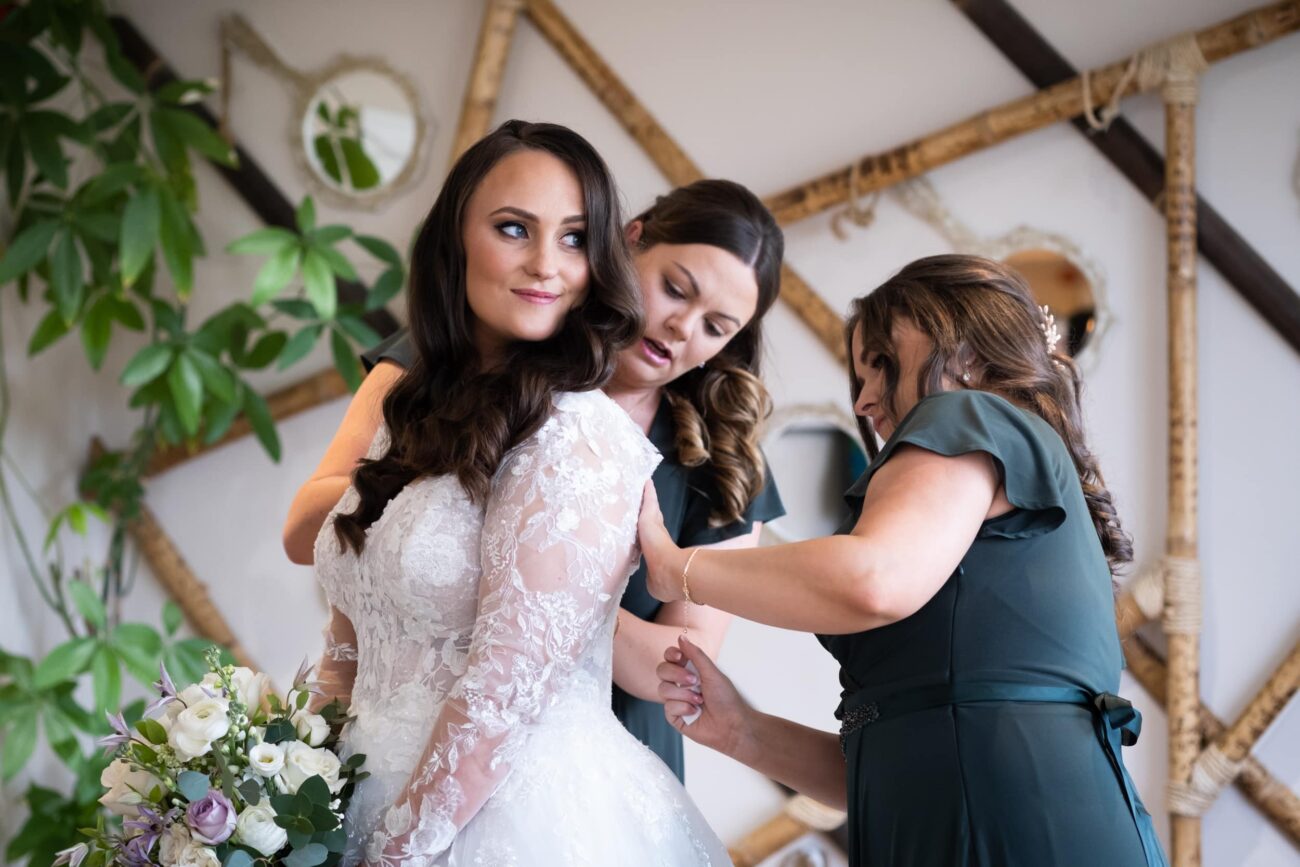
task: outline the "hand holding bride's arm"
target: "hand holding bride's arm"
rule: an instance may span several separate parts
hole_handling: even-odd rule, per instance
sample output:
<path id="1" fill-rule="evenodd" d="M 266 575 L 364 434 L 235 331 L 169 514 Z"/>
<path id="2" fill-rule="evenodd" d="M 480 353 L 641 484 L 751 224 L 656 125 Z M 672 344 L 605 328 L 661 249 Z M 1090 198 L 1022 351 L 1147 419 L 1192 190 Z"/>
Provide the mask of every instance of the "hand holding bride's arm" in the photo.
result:
<path id="1" fill-rule="evenodd" d="M 512 453 L 497 474 L 487 506 L 482 535 L 480 602 L 465 673 L 450 692 L 432 729 L 429 743 L 403 795 L 390 809 L 366 849 L 367 862 L 389 864 L 437 855 L 446 849 L 511 771 L 509 755 L 516 738 L 548 708 L 594 640 L 608 640 L 608 614 L 618 601 L 614 593 L 630 572 L 634 554 L 635 518 L 640 488 L 653 466 L 643 453 L 624 454 L 581 425 L 576 413 L 562 413 L 529 442 Z"/>
<path id="2" fill-rule="evenodd" d="M 826 805 L 843 809 L 846 801 L 846 769 L 837 736 L 754 710 L 740 695 L 732 683 L 699 647 L 685 639 L 679 639 L 677 646 L 667 648 L 657 671 L 661 681 L 659 691 L 669 723 L 689 738 L 722 753 Z M 684 725 L 682 717 L 701 709 L 700 717 L 690 725 Z M 698 677 L 686 668 L 688 660 L 696 667 Z M 699 694 L 690 688 L 698 683 Z"/>

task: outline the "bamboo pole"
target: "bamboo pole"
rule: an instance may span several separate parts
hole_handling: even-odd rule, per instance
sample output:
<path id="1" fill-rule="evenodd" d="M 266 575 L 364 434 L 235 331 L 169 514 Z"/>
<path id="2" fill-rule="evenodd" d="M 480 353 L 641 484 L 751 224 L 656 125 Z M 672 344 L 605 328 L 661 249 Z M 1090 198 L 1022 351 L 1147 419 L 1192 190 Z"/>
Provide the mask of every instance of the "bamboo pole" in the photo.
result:
<path id="1" fill-rule="evenodd" d="M 1300 687 L 1300 642 L 1297 642 L 1246 709 L 1223 737 L 1215 741 L 1229 760 L 1237 761 L 1246 757 L 1265 731 L 1294 695 Z"/>
<path id="2" fill-rule="evenodd" d="M 810 828 L 783 811 L 748 834 L 739 842 L 727 850 L 735 867 L 756 867 L 770 856 L 809 832 Z"/>
<path id="3" fill-rule="evenodd" d="M 1193 70 L 1174 70 L 1165 84 L 1167 269 L 1169 349 L 1169 489 L 1166 561 L 1176 566 L 1166 572 L 1164 628 L 1168 639 L 1169 800 L 1173 867 L 1199 867 L 1201 860 L 1199 808 L 1190 806 L 1179 795 L 1187 792 L 1200 746 L 1199 706 L 1199 648 L 1201 588 L 1197 561 L 1196 240 L 1195 147 L 1196 78 Z"/>
<path id="4" fill-rule="evenodd" d="M 1233 785 L 1253 804 L 1276 829 L 1300 850 L 1300 798 L 1254 757 L 1246 756 Z M 1166 705 L 1167 666 L 1141 636 L 1134 636 L 1123 643 L 1127 670 L 1160 705 Z M 1202 703 L 1199 708 L 1199 721 L 1200 734 L 1205 741 L 1214 741 L 1224 734 L 1227 727 Z"/>
<path id="5" fill-rule="evenodd" d="M 266 400 L 271 417 L 277 422 L 332 400 L 349 395 L 350 389 L 335 368 L 332 367 L 269 395 Z M 193 447 L 177 446 L 160 449 L 151 460 L 144 476 L 151 477 L 248 434 L 252 427 L 242 414 L 232 425 L 225 435 L 212 444 Z"/>
<path id="6" fill-rule="evenodd" d="M 523 0 L 488 0 L 485 10 L 473 63 L 463 99 L 456 133 L 449 158 L 449 167 L 472 145 L 489 131 L 503 77 L 508 54 L 518 18 L 523 8 Z"/>
<path id="7" fill-rule="evenodd" d="M 672 185 L 682 186 L 705 177 L 703 172 L 659 123 L 550 0 L 525 0 L 529 19 L 542 35 L 645 152 Z M 782 266 L 781 297 L 814 333 L 831 354 L 842 364 L 847 364 L 847 354 L 843 338 L 843 320 L 792 267 L 787 264 Z"/>
<path id="8" fill-rule="evenodd" d="M 1081 115 L 1084 110 L 1084 89 L 1082 75 L 1026 97 L 993 108 L 891 150 L 858 159 L 857 196 L 888 187 L 1017 136 Z M 1197 32 L 1196 40 L 1207 62 L 1213 63 L 1300 30 L 1300 0 L 1288 0 L 1265 6 Z M 783 225 L 804 219 L 848 201 L 852 168 L 845 167 L 769 197 L 767 204 Z M 1126 58 L 1089 73 L 1093 104 L 1100 105 L 1108 102 L 1124 78 L 1130 61 Z M 1135 81 L 1124 85 L 1123 95 L 1139 92 Z"/>

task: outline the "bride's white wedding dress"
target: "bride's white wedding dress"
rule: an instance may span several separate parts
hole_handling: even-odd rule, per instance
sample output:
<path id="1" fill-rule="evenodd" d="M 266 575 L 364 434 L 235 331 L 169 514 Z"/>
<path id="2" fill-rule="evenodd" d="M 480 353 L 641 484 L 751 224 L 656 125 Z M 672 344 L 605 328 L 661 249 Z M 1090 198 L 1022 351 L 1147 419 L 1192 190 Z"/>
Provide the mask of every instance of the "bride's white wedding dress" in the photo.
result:
<path id="1" fill-rule="evenodd" d="M 622 727 L 611 711 L 612 638 L 619 601 L 637 559 L 636 524 L 643 488 L 660 457 L 627 415 L 603 393 L 595 391 L 558 395 L 554 412 L 535 435 L 508 453 L 497 472 L 485 507 L 472 503 L 453 475 L 421 479 L 403 488 L 369 530 L 362 556 L 340 550 L 330 514 L 315 544 L 316 569 L 335 614 L 327 634 L 327 654 L 357 661 L 350 706 L 356 718 L 344 736 L 348 753 L 364 753 L 371 777 L 359 784 L 345 823 L 350 843 L 343 863 L 525 867 L 536 865 L 730 865 L 725 849 L 669 769 Z M 334 511 L 352 511 L 358 495 L 350 488 Z M 378 454 L 386 434 L 381 430 L 370 454 Z"/>

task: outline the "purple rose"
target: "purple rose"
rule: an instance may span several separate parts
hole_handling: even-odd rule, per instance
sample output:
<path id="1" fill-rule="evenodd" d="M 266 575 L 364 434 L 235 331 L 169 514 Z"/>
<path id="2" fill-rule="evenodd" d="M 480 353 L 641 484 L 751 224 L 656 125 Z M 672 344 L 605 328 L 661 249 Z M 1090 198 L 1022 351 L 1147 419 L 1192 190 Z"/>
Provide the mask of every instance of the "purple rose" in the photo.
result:
<path id="1" fill-rule="evenodd" d="M 204 798 L 189 804 L 186 813 L 186 821 L 191 830 L 194 839 L 207 844 L 217 844 L 229 839 L 236 826 L 236 811 L 232 803 L 219 790 L 210 790 Z"/>

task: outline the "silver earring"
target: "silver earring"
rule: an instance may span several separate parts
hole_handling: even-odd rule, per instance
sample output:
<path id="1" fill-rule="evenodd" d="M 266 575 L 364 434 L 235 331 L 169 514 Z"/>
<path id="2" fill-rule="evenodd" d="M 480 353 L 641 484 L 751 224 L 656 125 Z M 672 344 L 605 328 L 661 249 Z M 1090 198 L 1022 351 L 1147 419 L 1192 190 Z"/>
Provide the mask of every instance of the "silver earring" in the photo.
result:
<path id="1" fill-rule="evenodd" d="M 961 380 L 965 383 L 969 383 L 971 379 L 971 374 L 968 364 L 961 375 Z"/>
<path id="2" fill-rule="evenodd" d="M 704 364 L 706 363 L 702 363 L 698 365 L 699 369 L 704 369 L 706 365 Z"/>

